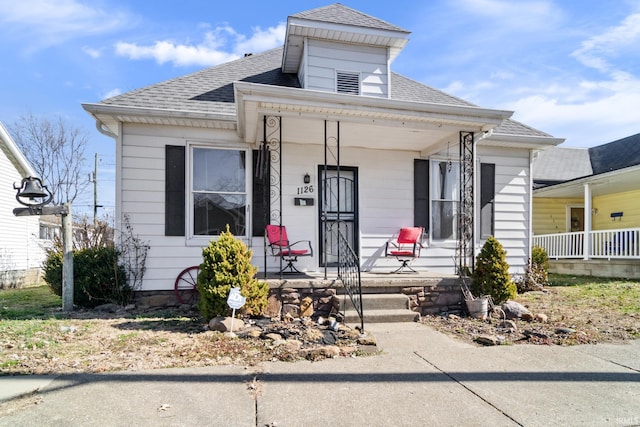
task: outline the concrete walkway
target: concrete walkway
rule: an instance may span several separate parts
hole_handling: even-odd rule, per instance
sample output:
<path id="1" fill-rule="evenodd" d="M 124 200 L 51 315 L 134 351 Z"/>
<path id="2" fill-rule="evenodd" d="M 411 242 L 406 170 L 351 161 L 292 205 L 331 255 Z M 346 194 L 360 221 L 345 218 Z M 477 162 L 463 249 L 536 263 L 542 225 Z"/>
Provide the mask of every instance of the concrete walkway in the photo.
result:
<path id="1" fill-rule="evenodd" d="M 577 426 L 628 426 L 640 424 L 640 340 L 630 344 L 565 347 L 519 345 L 494 347 L 477 347 L 459 342 L 417 323 L 365 324 L 369 332 L 377 338 L 382 354 L 370 357 L 340 358 L 318 362 L 268 363 L 259 368 L 219 367 L 105 374 L 61 375 L 55 378 L 0 377 L 0 426 L 248 426 L 513 426 Z M 36 390 L 34 394 L 8 400 L 13 396 Z"/>

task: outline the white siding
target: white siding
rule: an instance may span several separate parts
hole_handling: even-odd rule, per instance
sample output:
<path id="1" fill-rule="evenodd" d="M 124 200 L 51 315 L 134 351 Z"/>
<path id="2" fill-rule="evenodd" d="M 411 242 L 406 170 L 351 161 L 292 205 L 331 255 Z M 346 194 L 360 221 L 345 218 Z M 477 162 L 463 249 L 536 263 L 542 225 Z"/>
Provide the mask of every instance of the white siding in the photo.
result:
<path id="1" fill-rule="evenodd" d="M 40 244 L 39 233 L 39 216 L 23 216 L 17 217 L 13 215 L 13 209 L 22 206 L 15 200 L 16 192 L 13 188 L 13 183 L 22 181 L 22 177 L 15 167 L 2 150 L 0 150 L 0 283 L 4 281 L 12 282 L 16 271 L 40 268 L 45 258 L 45 253 Z"/>
<path id="2" fill-rule="evenodd" d="M 154 127 L 137 125 L 125 127 L 122 147 L 121 178 L 121 213 L 128 215 L 134 234 L 150 244 L 143 289 L 171 290 L 177 275 L 183 268 L 201 263 L 202 248 L 209 240 L 189 241 L 186 237 L 164 236 L 164 145 L 185 145 L 190 141 L 241 148 L 248 147 L 231 131 L 220 131 Z M 340 165 L 358 167 L 359 237 L 357 245 L 363 271 L 390 272 L 399 265 L 395 259 L 384 257 L 385 245 L 402 226 L 413 226 L 413 163 L 420 153 L 407 151 L 376 150 L 361 148 L 342 148 Z M 314 271 L 319 269 L 319 228 L 318 167 L 324 163 L 323 141 L 314 144 L 283 141 L 282 150 L 283 163 L 281 180 L 283 222 L 292 241 L 308 240 L 312 242 L 314 257 L 299 258 L 298 266 L 301 270 Z M 495 236 L 504 246 L 512 272 L 520 272 L 526 264 L 528 255 L 529 199 L 529 150 L 479 147 L 477 151 L 478 163 L 494 163 L 496 167 Z M 456 242 L 431 242 L 427 238 L 422 256 L 412 264 L 433 272 L 454 274 L 453 260 Z M 294 198 L 298 196 L 298 188 L 304 186 L 303 178 L 308 172 L 315 193 L 303 195 L 314 199 L 314 206 L 295 206 Z M 262 273 L 265 263 L 263 237 L 255 237 L 248 242 L 253 250 L 253 262 Z M 279 264 L 273 257 L 267 256 L 268 271 L 277 271 Z M 475 249 L 479 250 L 483 242 L 477 241 Z"/>
<path id="3" fill-rule="evenodd" d="M 387 52 L 385 48 L 362 46 L 315 40 L 307 40 L 304 63 L 305 65 L 306 75 L 301 76 L 301 82 L 306 89 L 332 92 L 336 92 L 336 71 L 343 71 L 360 73 L 361 95 L 387 98 L 389 95 L 388 80 Z"/>
<path id="4" fill-rule="evenodd" d="M 165 145 L 184 146 L 191 142 L 216 145 L 235 145 L 243 148 L 247 147 L 238 138 L 235 132 L 171 127 L 157 127 L 141 125 L 126 125 L 123 130 L 122 147 L 120 190 L 119 199 L 121 200 L 120 221 L 116 228 L 122 229 L 122 219 L 127 215 L 134 235 L 150 245 L 150 249 L 147 256 L 146 270 L 142 290 L 172 290 L 175 279 L 181 270 L 192 265 L 200 264 L 202 249 L 209 242 L 202 240 L 200 244 L 187 242 L 186 238 L 181 236 L 165 236 Z"/>
<path id="5" fill-rule="evenodd" d="M 480 146 L 477 151 L 478 163 L 492 163 L 496 165 L 495 174 L 495 195 L 494 236 L 503 246 L 507 254 L 507 259 L 512 273 L 522 273 L 527 264 L 529 255 L 530 199 L 530 177 L 529 150 L 504 148 L 486 147 Z M 478 241 L 478 250 L 485 241 Z"/>

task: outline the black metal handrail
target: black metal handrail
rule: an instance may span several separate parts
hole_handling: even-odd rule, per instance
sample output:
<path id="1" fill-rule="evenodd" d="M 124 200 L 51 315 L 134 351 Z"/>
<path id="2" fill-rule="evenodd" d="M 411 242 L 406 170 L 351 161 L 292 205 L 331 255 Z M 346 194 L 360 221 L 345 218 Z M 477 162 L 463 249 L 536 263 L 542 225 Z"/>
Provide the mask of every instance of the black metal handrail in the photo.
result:
<path id="1" fill-rule="evenodd" d="M 338 277 L 342 283 L 360 319 L 361 333 L 364 332 L 364 321 L 362 303 L 362 298 L 361 275 L 359 259 L 340 230 L 337 231 L 339 252 L 338 254 Z"/>

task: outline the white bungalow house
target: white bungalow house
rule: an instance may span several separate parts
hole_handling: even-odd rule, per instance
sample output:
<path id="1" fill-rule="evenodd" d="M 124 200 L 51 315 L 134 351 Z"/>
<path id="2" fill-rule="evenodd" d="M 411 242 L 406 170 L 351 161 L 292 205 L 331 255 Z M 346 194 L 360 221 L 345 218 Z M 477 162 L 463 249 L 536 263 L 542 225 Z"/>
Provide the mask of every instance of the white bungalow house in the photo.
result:
<path id="1" fill-rule="evenodd" d="M 35 172 L 2 123 L 0 123 L 0 287 L 20 287 L 24 285 L 37 282 L 39 278 L 39 272 L 46 255 L 45 247 L 50 242 L 46 235 L 47 223 L 41 224 L 41 218 L 37 216 L 17 216 L 13 215 L 13 209 L 22 206 L 17 202 L 14 183 L 20 183 L 23 177 L 36 176 Z"/>
<path id="2" fill-rule="evenodd" d="M 337 3 L 288 16 L 284 47 L 246 55 L 240 59 L 83 106 L 95 119 L 100 130 L 115 139 L 117 156 L 116 217 L 120 222 L 127 215 L 134 232 L 150 244 L 143 290 L 172 290 L 176 276 L 186 267 L 201 263 L 202 248 L 228 226 L 254 250 L 253 262 L 261 269 L 278 272 L 281 264 L 264 250 L 264 230 L 266 223 L 284 224 L 291 240 L 310 240 L 314 256 L 299 258 L 297 267 L 308 274 L 332 268 L 337 263 L 336 223 L 358 259 L 360 271 L 385 274 L 397 268 L 398 260 L 385 257 L 384 246 L 403 226 L 425 227 L 422 255 L 411 264 L 414 269 L 439 274 L 455 274 L 460 266 L 468 266 L 488 235 L 494 235 L 504 246 L 513 273 L 524 271 L 531 245 L 532 152 L 559 144 L 562 140 L 510 119 L 513 112 L 483 108 L 393 72 L 390 65 L 409 40 L 409 31 Z"/>

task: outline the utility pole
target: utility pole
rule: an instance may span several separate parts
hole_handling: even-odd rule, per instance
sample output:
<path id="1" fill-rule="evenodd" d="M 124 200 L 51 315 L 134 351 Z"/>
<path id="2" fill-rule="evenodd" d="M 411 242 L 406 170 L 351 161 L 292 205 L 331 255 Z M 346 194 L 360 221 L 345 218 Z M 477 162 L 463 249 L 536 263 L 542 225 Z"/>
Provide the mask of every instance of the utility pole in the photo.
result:
<path id="1" fill-rule="evenodd" d="M 93 219 L 94 227 L 97 223 L 97 211 L 98 207 L 103 207 L 97 204 L 97 183 L 98 161 L 98 155 L 99 154 L 95 153 L 94 170 L 89 179 L 93 184 L 93 196 L 94 200 L 93 205 Z"/>

